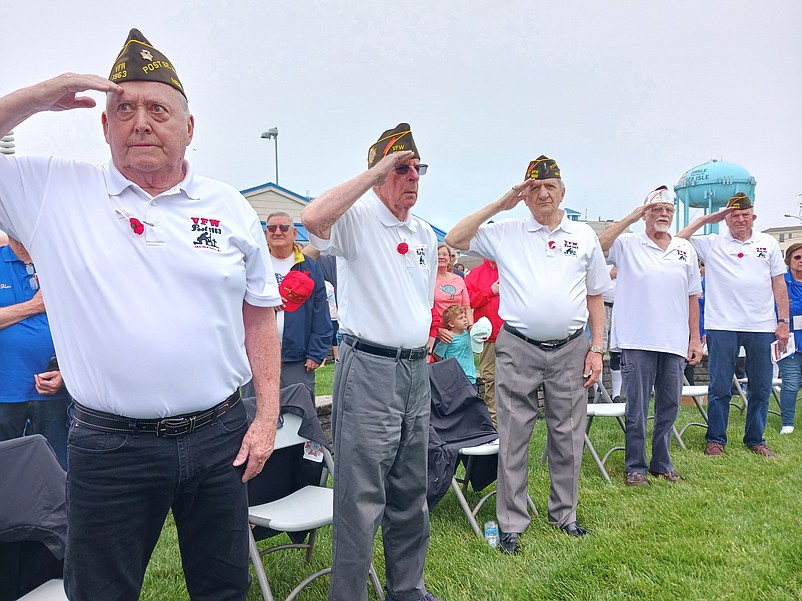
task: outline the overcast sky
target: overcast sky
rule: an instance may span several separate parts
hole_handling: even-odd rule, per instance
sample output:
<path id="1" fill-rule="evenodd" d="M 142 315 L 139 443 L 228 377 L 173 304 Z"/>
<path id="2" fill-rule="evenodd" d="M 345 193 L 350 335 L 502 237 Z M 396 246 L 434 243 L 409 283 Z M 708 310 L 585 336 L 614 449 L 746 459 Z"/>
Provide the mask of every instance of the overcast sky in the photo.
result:
<path id="1" fill-rule="evenodd" d="M 443 229 L 501 195 L 522 178 L 528 162 L 543 153 L 557 160 L 567 187 L 565 205 L 592 219 L 620 219 L 659 184 L 675 185 L 684 172 L 713 158 L 743 165 L 757 180 L 756 209 L 759 228 L 798 223 L 782 214 L 798 214 L 802 190 L 802 35 L 802 1 L 546 1 L 406 0 L 400 4 L 371 0 L 208 0 L 117 3 L 96 0 L 0 2 L 0 95 L 69 70 L 107 75 L 132 26 L 137 28 L 175 64 L 196 118 L 195 137 L 187 156 L 198 172 L 245 189 L 274 180 L 274 141 L 259 139 L 263 130 L 278 127 L 279 184 L 303 195 L 316 195 L 365 169 L 367 149 L 384 130 L 409 121 L 423 161 L 429 164 L 415 212 Z M 101 134 L 100 107 L 92 110 L 37 115 L 15 130 L 18 154 L 53 154 L 106 163 L 109 153 Z"/>

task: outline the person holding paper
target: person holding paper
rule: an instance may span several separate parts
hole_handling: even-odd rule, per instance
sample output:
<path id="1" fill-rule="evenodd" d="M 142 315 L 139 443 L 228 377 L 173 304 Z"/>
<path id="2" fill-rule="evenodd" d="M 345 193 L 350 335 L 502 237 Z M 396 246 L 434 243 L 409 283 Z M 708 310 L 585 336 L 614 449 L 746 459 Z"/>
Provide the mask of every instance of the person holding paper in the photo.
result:
<path id="1" fill-rule="evenodd" d="M 689 239 L 706 267 L 705 327 L 707 331 L 710 380 L 708 400 L 708 424 L 705 455 L 722 456 L 726 445 L 731 383 L 740 346 L 746 350 L 746 370 L 749 381 L 747 414 L 743 442 L 753 452 L 764 457 L 774 457 L 775 453 L 768 447 L 764 437 L 772 382 L 771 343 L 777 338 L 780 349 L 784 351 L 789 337 L 789 312 L 787 288 L 784 280 L 785 268 L 778 243 L 771 235 L 755 231 L 752 226 L 756 218 L 751 199 L 740 191 L 730 198 L 723 210 L 700 217 L 678 232 L 677 237 Z M 703 225 L 725 221 L 727 228 L 723 233 L 690 237 Z"/>
<path id="2" fill-rule="evenodd" d="M 785 254 L 785 262 L 789 269 L 784 276 L 788 292 L 791 327 L 796 351 L 778 362 L 782 383 L 780 398 L 782 426 L 780 434 L 791 434 L 794 430 L 794 419 L 798 392 L 802 381 L 802 353 L 800 345 L 802 341 L 802 243 L 796 243 L 787 248 Z"/>

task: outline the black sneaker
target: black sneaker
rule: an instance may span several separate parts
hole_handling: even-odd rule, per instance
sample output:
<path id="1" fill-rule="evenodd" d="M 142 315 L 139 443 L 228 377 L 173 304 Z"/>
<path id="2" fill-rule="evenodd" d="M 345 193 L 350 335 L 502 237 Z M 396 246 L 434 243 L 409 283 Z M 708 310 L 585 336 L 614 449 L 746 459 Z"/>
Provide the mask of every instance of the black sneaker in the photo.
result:
<path id="1" fill-rule="evenodd" d="M 500 540 L 500 545 L 499 547 L 502 553 L 509 554 L 518 554 L 520 547 L 518 540 L 519 533 L 503 533 Z"/>

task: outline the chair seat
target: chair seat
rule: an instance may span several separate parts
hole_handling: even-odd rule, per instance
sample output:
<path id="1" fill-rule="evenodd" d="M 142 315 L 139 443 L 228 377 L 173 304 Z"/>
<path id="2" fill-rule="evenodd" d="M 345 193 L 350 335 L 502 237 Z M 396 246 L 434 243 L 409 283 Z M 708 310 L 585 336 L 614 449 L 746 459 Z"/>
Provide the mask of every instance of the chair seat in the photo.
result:
<path id="1" fill-rule="evenodd" d="M 305 531 L 317 528 L 332 522 L 333 510 L 333 489 L 315 486 L 307 486 L 291 494 L 278 500 L 249 508 L 249 521 L 254 524 L 280 531 L 291 532 Z"/>
<path id="2" fill-rule="evenodd" d="M 64 590 L 63 580 L 59 579 L 54 579 L 48 581 L 29 593 L 21 597 L 19 601 L 68 601 Z"/>
<path id="3" fill-rule="evenodd" d="M 682 396 L 706 396 L 708 393 L 708 386 L 682 386 Z"/>
<path id="4" fill-rule="evenodd" d="M 626 407 L 626 403 L 589 403 L 587 410 L 587 415 L 590 417 L 621 417 L 625 415 Z"/>
<path id="5" fill-rule="evenodd" d="M 499 450 L 499 439 L 494 440 L 480 445 L 470 447 L 460 448 L 458 452 L 462 455 L 471 456 L 485 456 L 497 454 Z"/>

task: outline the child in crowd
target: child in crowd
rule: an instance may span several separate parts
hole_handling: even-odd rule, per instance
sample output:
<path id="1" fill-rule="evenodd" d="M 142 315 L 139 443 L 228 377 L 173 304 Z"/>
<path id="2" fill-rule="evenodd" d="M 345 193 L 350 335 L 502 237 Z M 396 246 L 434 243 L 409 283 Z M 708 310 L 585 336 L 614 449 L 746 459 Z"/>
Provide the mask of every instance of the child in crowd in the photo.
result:
<path id="1" fill-rule="evenodd" d="M 469 332 L 467 331 L 468 319 L 466 308 L 457 304 L 447 307 L 442 316 L 442 324 L 449 330 L 453 338 L 449 344 L 439 339 L 435 343 L 433 354 L 437 360 L 453 357 L 457 360 L 471 384 L 475 386 L 476 382 L 476 370 Z"/>

